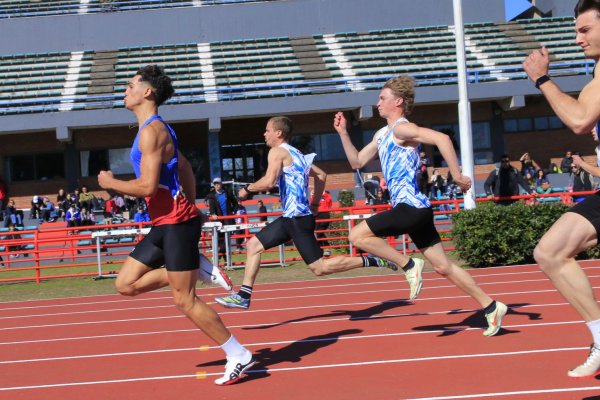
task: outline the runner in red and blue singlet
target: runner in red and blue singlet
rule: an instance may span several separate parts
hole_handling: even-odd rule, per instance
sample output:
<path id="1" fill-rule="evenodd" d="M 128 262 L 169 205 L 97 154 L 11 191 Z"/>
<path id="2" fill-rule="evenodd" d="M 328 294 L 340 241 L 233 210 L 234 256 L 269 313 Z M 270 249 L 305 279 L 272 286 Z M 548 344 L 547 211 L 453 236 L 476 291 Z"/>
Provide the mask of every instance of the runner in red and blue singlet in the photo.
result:
<path id="1" fill-rule="evenodd" d="M 139 70 L 128 84 L 125 94 L 125 107 L 135 114 L 140 128 L 131 150 L 131 159 L 137 179 L 127 181 L 115 179 L 111 171 L 99 171 L 98 182 L 102 188 L 133 196 L 146 198 L 153 225 L 150 231 L 125 260 L 116 280 L 116 287 L 121 294 L 132 296 L 170 285 L 176 306 L 199 328 L 225 351 L 227 359 L 225 374 L 214 382 L 220 386 L 235 383 L 255 362 L 250 351 L 240 345 L 223 324 L 217 313 L 196 296 L 195 292 L 199 263 L 198 242 L 201 231 L 201 222 L 198 211 L 192 202 L 195 197 L 195 180 L 190 164 L 178 149 L 177 137 L 171 127 L 158 116 L 158 107 L 172 95 L 174 91 L 169 77 L 157 66 L 148 66 Z"/>

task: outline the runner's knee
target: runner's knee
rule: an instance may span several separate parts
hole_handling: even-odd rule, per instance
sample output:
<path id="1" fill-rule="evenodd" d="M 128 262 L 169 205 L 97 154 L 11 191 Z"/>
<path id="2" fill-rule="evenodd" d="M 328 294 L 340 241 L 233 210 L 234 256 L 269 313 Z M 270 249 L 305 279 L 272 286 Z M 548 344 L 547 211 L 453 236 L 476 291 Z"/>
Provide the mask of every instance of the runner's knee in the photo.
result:
<path id="1" fill-rule="evenodd" d="M 187 315 L 193 307 L 195 300 L 195 296 L 191 294 L 185 293 L 175 293 L 173 299 L 175 306 L 182 312 Z"/>

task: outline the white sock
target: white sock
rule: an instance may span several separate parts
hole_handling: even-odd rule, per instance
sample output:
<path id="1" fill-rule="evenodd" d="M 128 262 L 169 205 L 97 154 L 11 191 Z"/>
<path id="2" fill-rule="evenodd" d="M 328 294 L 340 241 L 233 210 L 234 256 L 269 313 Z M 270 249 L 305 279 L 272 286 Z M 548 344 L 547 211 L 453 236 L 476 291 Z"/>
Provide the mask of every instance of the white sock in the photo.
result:
<path id="1" fill-rule="evenodd" d="M 241 362 L 244 363 L 248 362 L 251 356 L 251 353 L 239 343 L 233 335 L 221 346 L 226 354 L 226 358 L 235 358 L 240 359 Z"/>
<path id="2" fill-rule="evenodd" d="M 585 324 L 589 327 L 588 328 L 592 334 L 594 342 L 599 348 L 600 346 L 600 319 L 588 322 Z"/>

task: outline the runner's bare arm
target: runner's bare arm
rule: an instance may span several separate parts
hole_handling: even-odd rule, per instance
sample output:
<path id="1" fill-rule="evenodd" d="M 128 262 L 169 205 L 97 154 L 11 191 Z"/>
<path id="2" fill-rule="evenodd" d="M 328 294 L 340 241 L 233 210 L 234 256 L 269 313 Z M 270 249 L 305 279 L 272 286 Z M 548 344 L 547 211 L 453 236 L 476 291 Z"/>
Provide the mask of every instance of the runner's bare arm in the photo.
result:
<path id="1" fill-rule="evenodd" d="M 105 189 L 111 189 L 123 194 L 139 197 L 149 197 L 155 194 L 158 186 L 163 155 L 165 149 L 170 140 L 165 128 L 157 124 L 150 124 L 143 129 L 140 133 L 139 147 L 142 153 L 140 165 L 140 177 L 132 180 L 127 181 L 114 178 L 112 171 L 100 171 L 98 178 L 99 185 Z"/>
<path id="2" fill-rule="evenodd" d="M 178 150 L 178 157 L 179 161 L 178 166 L 178 174 L 181 186 L 186 197 L 190 202 L 194 203 L 196 198 L 196 183 L 194 174 L 191 165 L 185 156 Z"/>
<path id="3" fill-rule="evenodd" d="M 349 134 L 347 130 L 347 121 L 342 112 L 338 112 L 334 118 L 334 128 L 339 134 L 345 153 L 350 164 L 353 169 L 361 168 L 377 156 L 377 146 L 375 139 L 366 146 L 360 151 L 358 151 L 352 142 Z"/>

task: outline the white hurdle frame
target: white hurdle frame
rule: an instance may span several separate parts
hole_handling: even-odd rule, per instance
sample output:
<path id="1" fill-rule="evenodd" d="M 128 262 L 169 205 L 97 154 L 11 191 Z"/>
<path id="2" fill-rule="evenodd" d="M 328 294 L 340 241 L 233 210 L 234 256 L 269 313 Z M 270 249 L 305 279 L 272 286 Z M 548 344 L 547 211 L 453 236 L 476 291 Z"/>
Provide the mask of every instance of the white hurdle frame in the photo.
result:
<path id="1" fill-rule="evenodd" d="M 91 237 L 96 240 L 96 250 L 97 258 L 98 274 L 96 278 L 97 279 L 116 277 L 116 274 L 108 274 L 104 275 L 102 274 L 101 253 L 100 243 L 102 238 L 116 237 L 123 236 L 142 235 L 146 235 L 150 230 L 150 228 L 135 228 L 133 229 L 120 229 L 96 232 L 92 232 Z"/>

